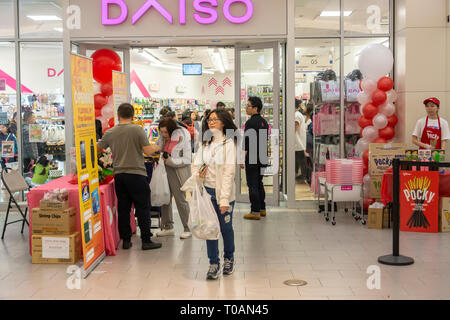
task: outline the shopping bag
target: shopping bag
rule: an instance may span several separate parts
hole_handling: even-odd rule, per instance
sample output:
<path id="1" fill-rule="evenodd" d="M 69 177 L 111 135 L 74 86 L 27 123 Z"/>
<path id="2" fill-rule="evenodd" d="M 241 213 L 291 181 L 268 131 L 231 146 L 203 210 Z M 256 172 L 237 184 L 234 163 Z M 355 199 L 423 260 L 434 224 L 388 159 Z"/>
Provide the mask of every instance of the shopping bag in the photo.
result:
<path id="1" fill-rule="evenodd" d="M 320 135 L 334 135 L 339 134 L 339 126 L 340 122 L 339 119 L 339 115 L 336 110 L 335 106 L 331 104 L 326 104 L 321 107 L 319 119 Z"/>
<path id="2" fill-rule="evenodd" d="M 322 102 L 338 102 L 340 99 L 340 90 L 338 81 L 334 80 L 330 80 L 332 81 L 319 81 L 319 83 L 321 90 Z"/>
<path id="3" fill-rule="evenodd" d="M 360 80 L 356 80 L 346 79 L 345 82 L 345 87 L 346 101 L 349 102 L 355 102 L 357 101 L 357 97 L 361 90 L 359 86 L 360 84 Z"/>
<path id="4" fill-rule="evenodd" d="M 345 115 L 345 134 L 359 134 L 361 129 L 358 123 L 360 116 L 361 118 L 360 109 L 360 104 L 358 103 L 352 103 L 346 108 Z"/>
<path id="5" fill-rule="evenodd" d="M 211 198 L 204 187 L 197 184 L 193 190 L 191 199 L 189 201 L 190 215 L 189 213 L 188 225 L 191 232 L 195 237 L 204 240 L 218 240 L 220 236 L 220 224 L 215 210 L 211 201 Z"/>
<path id="6" fill-rule="evenodd" d="M 170 192 L 167 175 L 164 163 L 164 161 L 160 160 L 156 168 L 153 172 L 152 177 L 150 184 L 151 196 L 151 205 L 155 207 L 160 207 L 160 206 L 169 204 L 171 199 Z"/>

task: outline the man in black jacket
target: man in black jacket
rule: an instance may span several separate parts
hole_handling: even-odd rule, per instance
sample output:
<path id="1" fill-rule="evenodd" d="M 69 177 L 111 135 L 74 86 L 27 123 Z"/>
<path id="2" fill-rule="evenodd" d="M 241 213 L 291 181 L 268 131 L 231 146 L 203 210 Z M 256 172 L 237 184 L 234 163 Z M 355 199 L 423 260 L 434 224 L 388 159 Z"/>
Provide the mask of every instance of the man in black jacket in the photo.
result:
<path id="1" fill-rule="evenodd" d="M 269 126 L 266 120 L 260 115 L 263 105 L 261 99 L 257 97 L 250 97 L 248 100 L 246 111 L 251 118 L 246 122 L 245 127 L 244 149 L 245 151 L 245 168 L 247 184 L 249 189 L 249 196 L 251 204 L 251 212 L 243 217 L 246 219 L 253 220 L 259 220 L 261 216 L 266 217 L 265 192 L 263 182 L 262 168 L 267 167 L 268 163 L 268 156 L 267 147 Z M 243 164 L 240 168 L 244 168 Z"/>

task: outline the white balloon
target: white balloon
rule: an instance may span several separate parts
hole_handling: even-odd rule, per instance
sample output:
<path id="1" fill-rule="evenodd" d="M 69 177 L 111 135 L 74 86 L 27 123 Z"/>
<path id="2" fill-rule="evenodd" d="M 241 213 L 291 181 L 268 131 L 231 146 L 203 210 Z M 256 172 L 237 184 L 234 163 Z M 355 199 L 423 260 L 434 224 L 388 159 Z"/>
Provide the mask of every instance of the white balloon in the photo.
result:
<path id="1" fill-rule="evenodd" d="M 367 174 L 363 177 L 363 181 L 365 185 L 367 183 L 371 184 L 370 183 L 371 178 L 369 174 Z"/>
<path id="2" fill-rule="evenodd" d="M 103 107 L 101 111 L 102 117 L 108 120 L 114 117 L 114 110 L 112 105 L 105 105 L 107 106 Z"/>
<path id="3" fill-rule="evenodd" d="M 94 95 L 99 94 L 101 94 L 101 87 L 100 83 L 99 83 L 95 81 L 94 82 Z"/>
<path id="4" fill-rule="evenodd" d="M 365 184 L 363 187 L 364 196 L 365 198 L 369 197 L 370 193 L 370 185 L 368 188 Z"/>
<path id="5" fill-rule="evenodd" d="M 362 73 L 364 77 L 378 80 L 382 77 L 390 73 L 393 67 L 394 60 L 393 55 L 390 49 L 383 45 L 379 44 L 372 44 L 363 49 L 360 55 L 359 60 L 359 68 Z"/>
<path id="6" fill-rule="evenodd" d="M 395 90 L 390 90 L 392 91 L 387 92 L 387 102 L 390 103 L 394 103 L 398 98 L 398 96 Z"/>
<path id="7" fill-rule="evenodd" d="M 363 106 L 371 101 L 371 96 L 364 92 L 360 92 L 357 96 L 357 99 L 358 101 L 361 105 L 360 111 L 362 112 L 362 108 Z"/>
<path id="8" fill-rule="evenodd" d="M 377 81 L 374 80 L 369 78 L 367 78 L 362 80 L 361 86 L 364 92 L 370 96 L 377 88 Z"/>
<path id="9" fill-rule="evenodd" d="M 383 114 L 387 117 L 389 117 L 395 114 L 396 109 L 394 105 L 390 103 L 388 103 L 379 107 L 379 113 Z"/>
<path id="10" fill-rule="evenodd" d="M 376 139 L 378 138 L 378 129 L 377 129 L 373 126 L 369 126 L 365 128 L 364 128 L 362 133 L 363 137 L 366 141 L 371 142 Z"/>
<path id="11" fill-rule="evenodd" d="M 378 113 L 373 119 L 373 126 L 379 130 L 383 129 L 387 126 L 388 122 L 387 116 L 381 113 Z"/>
<path id="12" fill-rule="evenodd" d="M 365 153 L 364 152 L 369 149 L 369 141 L 367 141 L 367 140 L 363 138 L 359 140 L 358 141 L 356 145 L 356 149 L 361 153 Z"/>
<path id="13" fill-rule="evenodd" d="M 106 118 L 102 116 L 103 117 L 98 117 L 97 120 L 100 120 L 102 124 L 102 129 L 107 128 L 108 126 L 108 119 L 104 119 Z"/>

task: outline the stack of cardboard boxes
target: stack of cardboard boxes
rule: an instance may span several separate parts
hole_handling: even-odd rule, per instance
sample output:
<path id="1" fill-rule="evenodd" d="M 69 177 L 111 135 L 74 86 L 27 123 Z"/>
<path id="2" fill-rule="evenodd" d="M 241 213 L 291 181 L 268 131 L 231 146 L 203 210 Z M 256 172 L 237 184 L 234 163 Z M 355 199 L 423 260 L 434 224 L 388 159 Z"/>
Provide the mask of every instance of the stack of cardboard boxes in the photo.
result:
<path id="1" fill-rule="evenodd" d="M 381 194 L 381 187 L 383 175 L 386 170 L 392 168 L 392 160 L 396 158 L 404 159 L 406 146 L 400 143 L 378 144 L 369 144 L 369 174 L 371 179 L 370 188 L 370 197 L 380 202 Z M 369 208 L 368 213 L 368 228 L 373 229 L 378 229 L 387 228 L 390 226 L 388 210 L 380 208 Z"/>
<path id="2" fill-rule="evenodd" d="M 81 240 L 80 233 L 77 232 L 76 213 L 76 208 L 70 207 L 68 200 L 64 201 L 55 201 L 41 200 L 40 207 L 32 209 L 32 263 L 37 264 L 75 264 L 81 257 Z"/>

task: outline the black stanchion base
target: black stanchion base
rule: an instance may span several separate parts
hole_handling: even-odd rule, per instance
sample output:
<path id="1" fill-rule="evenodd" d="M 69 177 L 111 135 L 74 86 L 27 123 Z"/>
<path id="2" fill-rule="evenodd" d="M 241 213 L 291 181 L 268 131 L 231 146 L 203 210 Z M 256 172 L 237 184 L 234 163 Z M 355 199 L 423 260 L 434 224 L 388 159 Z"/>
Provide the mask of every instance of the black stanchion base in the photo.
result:
<path id="1" fill-rule="evenodd" d="M 381 256 L 378 258 L 378 262 L 382 264 L 396 266 L 405 266 L 414 264 L 414 259 L 409 257 L 403 256 L 385 255 L 387 256 Z"/>

